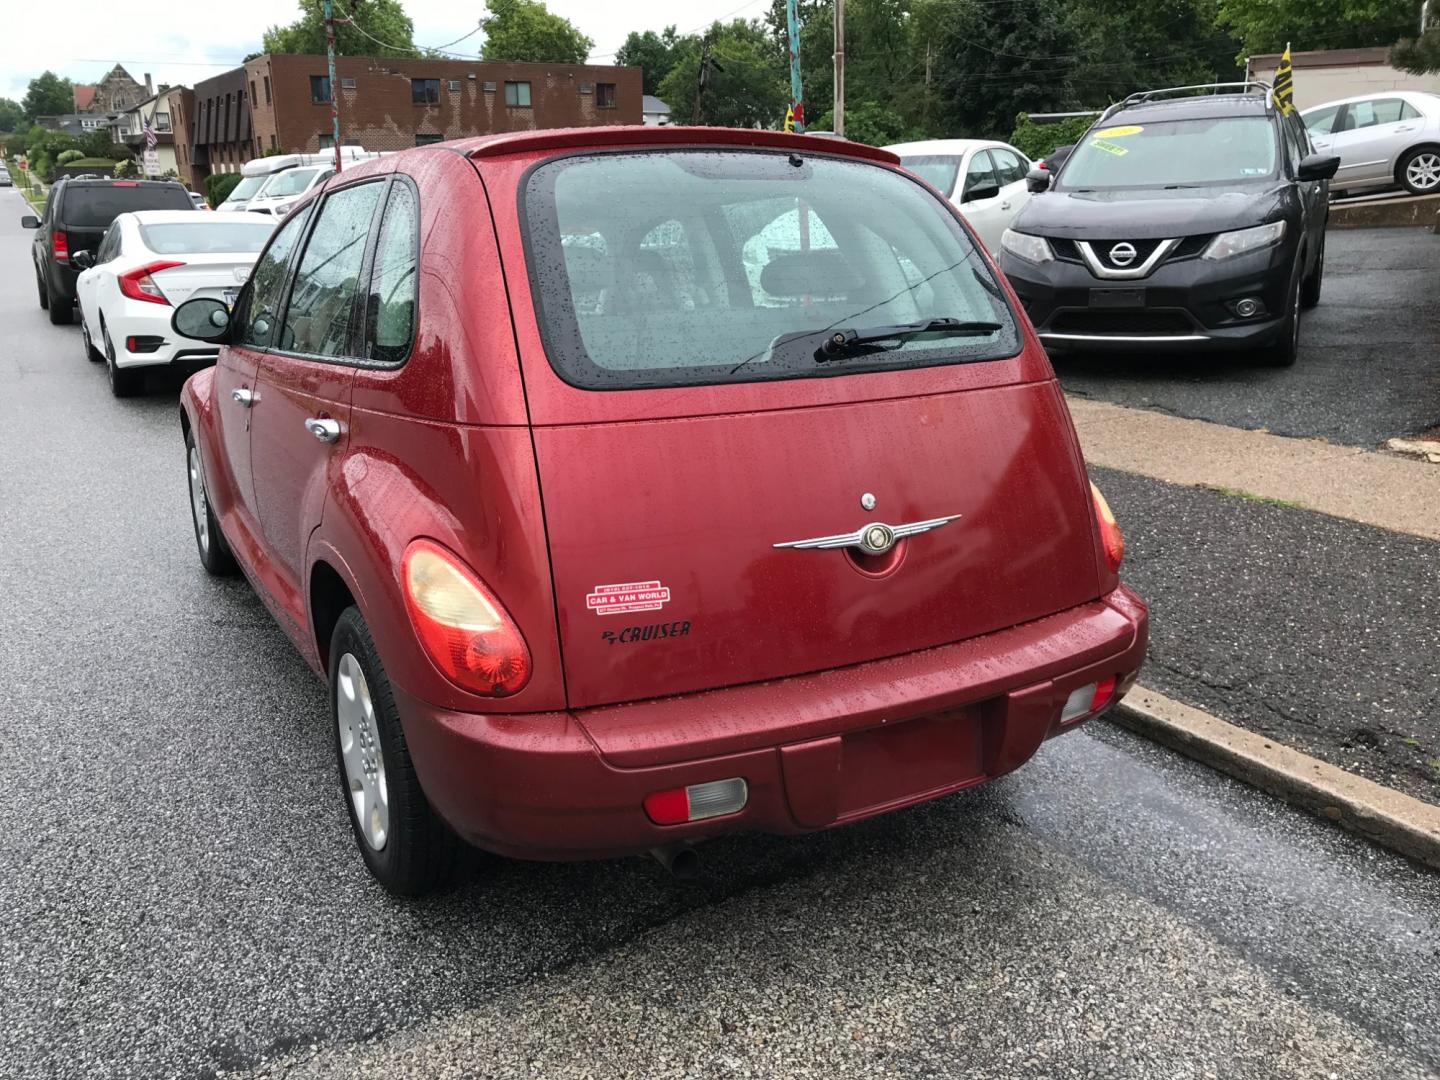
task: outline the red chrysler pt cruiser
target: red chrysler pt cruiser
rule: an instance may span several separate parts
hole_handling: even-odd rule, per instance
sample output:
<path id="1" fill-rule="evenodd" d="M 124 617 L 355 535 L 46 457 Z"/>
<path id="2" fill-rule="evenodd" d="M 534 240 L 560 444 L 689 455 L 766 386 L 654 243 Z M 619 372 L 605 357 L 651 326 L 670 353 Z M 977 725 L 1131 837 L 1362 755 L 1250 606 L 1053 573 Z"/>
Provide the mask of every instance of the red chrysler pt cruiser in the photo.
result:
<path id="1" fill-rule="evenodd" d="M 196 543 L 210 573 L 241 569 L 310 664 L 329 682 L 340 778 L 359 848 L 375 878 L 396 893 L 419 893 L 443 883 L 464 841 L 510 856 L 567 859 L 654 851 L 671 862 L 704 836 L 747 830 L 792 833 L 840 825 L 976 785 L 1022 765 L 1041 743 L 1110 707 L 1132 684 L 1146 652 L 1147 610 L 1117 579 L 1124 540 L 1087 474 L 1063 398 L 1044 353 L 1009 287 L 948 202 L 877 148 L 754 130 L 612 127 L 507 134 L 415 149 L 345 170 L 285 217 L 232 310 L 212 298 L 187 301 L 173 315 L 177 332 L 221 345 L 218 363 L 186 383 L 182 415 Z"/>

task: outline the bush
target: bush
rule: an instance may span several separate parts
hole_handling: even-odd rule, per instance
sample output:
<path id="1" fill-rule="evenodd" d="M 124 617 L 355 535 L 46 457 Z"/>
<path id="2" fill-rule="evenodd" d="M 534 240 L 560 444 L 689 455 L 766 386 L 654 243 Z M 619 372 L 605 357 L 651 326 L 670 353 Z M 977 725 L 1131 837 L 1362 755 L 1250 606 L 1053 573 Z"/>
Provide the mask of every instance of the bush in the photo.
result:
<path id="1" fill-rule="evenodd" d="M 114 177 L 119 178 L 133 177 L 139 172 L 134 161 L 128 159 L 122 161 L 116 162 L 113 168 L 112 173 Z"/>
<path id="2" fill-rule="evenodd" d="M 209 205 L 213 208 L 218 207 L 229 195 L 239 183 L 242 177 L 240 173 L 217 173 L 205 178 L 204 182 L 205 194 Z"/>
<path id="3" fill-rule="evenodd" d="M 1019 113 L 1016 119 L 1016 127 L 1008 141 L 1028 157 L 1037 160 L 1043 158 L 1060 146 L 1073 144 L 1079 141 L 1097 118 L 1093 115 L 1065 119 L 1054 123 L 1042 124 L 1034 123 L 1026 113 Z"/>
<path id="4" fill-rule="evenodd" d="M 86 156 L 80 149 L 71 149 L 61 152 L 55 159 L 56 166 L 62 166 L 81 159 Z"/>

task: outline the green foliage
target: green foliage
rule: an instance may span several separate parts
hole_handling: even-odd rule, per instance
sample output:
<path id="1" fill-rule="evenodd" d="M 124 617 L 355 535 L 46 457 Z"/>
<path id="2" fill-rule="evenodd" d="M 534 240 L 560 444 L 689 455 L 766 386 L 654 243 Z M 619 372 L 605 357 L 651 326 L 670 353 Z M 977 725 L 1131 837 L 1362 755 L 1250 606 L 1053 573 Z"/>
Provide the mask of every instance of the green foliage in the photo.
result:
<path id="1" fill-rule="evenodd" d="M 675 25 L 670 25 L 658 36 L 654 31 L 630 32 L 615 56 L 616 65 L 640 67 L 642 71 L 643 93 L 657 96 L 660 83 L 669 72 L 676 60 L 676 48 L 679 40 Z"/>
<path id="2" fill-rule="evenodd" d="M 123 145 L 114 142 L 108 129 L 84 133 L 79 138 L 79 148 L 89 157 L 117 160 L 131 155 Z"/>
<path id="3" fill-rule="evenodd" d="M 213 208 L 218 207 L 230 194 L 243 177 L 238 173 L 218 173 L 204 178 L 204 193 L 209 204 Z"/>
<path id="4" fill-rule="evenodd" d="M 1379 46 L 1388 46 L 1415 27 L 1420 7 L 1415 0 L 1228 0 L 1218 0 L 1217 21 L 1220 26 L 1232 30 L 1242 45 L 1241 56 L 1283 52 L 1288 42 L 1296 51 Z"/>
<path id="5" fill-rule="evenodd" d="M 396 57 L 414 56 L 418 53 L 413 40 L 413 23 L 398 0 L 347 0 L 336 4 L 336 47 L 338 52 L 349 55 Z M 326 53 L 322 0 L 299 0 L 300 17 L 290 25 L 269 27 L 262 38 L 265 53 L 317 54 Z M 354 22 L 340 22 L 345 15 L 352 17 Z"/>
<path id="6" fill-rule="evenodd" d="M 25 153 L 26 149 L 27 134 L 23 132 L 14 132 L 5 136 L 3 142 L 5 158 L 12 159 L 15 155 Z"/>
<path id="7" fill-rule="evenodd" d="M 704 92 L 700 94 L 700 124 L 748 128 L 780 126 L 789 100 L 788 76 L 775 54 L 774 44 L 761 23 L 737 19 L 726 25 L 714 24 L 707 33 L 714 62 Z M 660 84 L 659 96 L 671 106 L 675 123 L 690 123 L 697 95 L 703 40 L 692 35 L 680 42 L 678 60 Z"/>
<path id="8" fill-rule="evenodd" d="M 81 159 L 85 157 L 84 153 L 78 149 L 69 149 L 58 154 L 55 159 L 56 166 L 62 166 Z"/>
<path id="9" fill-rule="evenodd" d="M 908 140 L 910 132 L 904 119 L 895 107 L 876 101 L 862 101 L 853 106 L 847 105 L 844 124 L 846 139 L 876 146 L 883 146 Z M 834 130 L 833 112 L 827 112 L 812 120 L 807 126 L 808 130 Z"/>
<path id="10" fill-rule="evenodd" d="M 518 61 L 579 64 L 584 62 L 594 44 L 593 40 L 581 33 L 567 18 L 549 12 L 542 0 L 487 0 L 488 15 L 480 21 L 486 38 L 480 57 L 487 61 Z"/>
<path id="11" fill-rule="evenodd" d="M 1016 117 L 1016 126 L 1007 141 L 1033 160 L 1044 158 L 1060 146 L 1076 144 L 1097 117 L 1093 116 L 1081 116 L 1047 124 L 1036 123 L 1024 112 Z"/>
<path id="12" fill-rule="evenodd" d="M 47 70 L 31 80 L 21 106 L 25 117 L 32 121 L 39 116 L 50 116 L 74 113 L 73 85 L 70 79 L 59 77 L 52 71 Z"/>
<path id="13" fill-rule="evenodd" d="M 1407 38 L 1399 41 L 1392 47 L 1389 58 L 1392 66 L 1412 74 L 1419 75 L 1440 72 L 1440 26 L 1434 26 L 1418 39 Z"/>
<path id="14" fill-rule="evenodd" d="M 112 170 L 112 175 L 117 178 L 129 178 L 138 176 L 138 168 L 134 160 L 125 160 L 116 162 Z"/>
<path id="15" fill-rule="evenodd" d="M 25 115 L 22 107 L 19 103 L 7 98 L 0 98 L 0 132 L 11 133 L 19 131 L 25 126 Z"/>

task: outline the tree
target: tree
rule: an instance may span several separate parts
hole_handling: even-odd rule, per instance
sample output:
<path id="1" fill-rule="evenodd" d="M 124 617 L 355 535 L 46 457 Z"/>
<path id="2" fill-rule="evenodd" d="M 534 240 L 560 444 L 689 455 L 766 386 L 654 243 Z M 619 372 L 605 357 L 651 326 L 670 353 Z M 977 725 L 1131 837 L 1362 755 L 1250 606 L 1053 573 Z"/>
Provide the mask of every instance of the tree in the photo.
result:
<path id="1" fill-rule="evenodd" d="M 413 24 L 398 0 L 350 0 L 346 7 L 350 18 L 344 22 L 337 4 L 335 30 L 337 52 L 344 54 L 387 57 L 415 56 L 419 51 L 413 42 Z M 299 0 L 300 17 L 292 24 L 267 28 L 262 40 L 264 53 L 317 54 L 326 53 L 326 44 L 322 0 Z"/>
<path id="2" fill-rule="evenodd" d="M 1427 30 L 1419 39 L 1404 38 L 1393 46 L 1390 53 L 1390 62 L 1392 66 L 1412 74 L 1423 75 L 1440 71 L 1440 25 Z"/>
<path id="3" fill-rule="evenodd" d="M 1268 0 L 1264 4 L 1251 0 L 1218 0 L 1218 21 L 1221 26 L 1232 29 L 1242 44 L 1242 57 L 1283 51 L 1288 43 L 1298 50 L 1388 46 L 1414 28 L 1418 11 L 1416 0 Z"/>
<path id="4" fill-rule="evenodd" d="M 582 33 L 567 19 L 549 12 L 542 0 L 487 0 L 488 15 L 480 23 L 486 37 L 481 53 L 482 60 L 580 64 L 584 62 L 594 44 L 593 40 Z"/>
<path id="5" fill-rule="evenodd" d="M 24 125 L 25 121 L 24 111 L 20 104 L 8 98 L 0 98 L 0 133 L 10 133 L 20 131 Z"/>
<path id="6" fill-rule="evenodd" d="M 32 121 L 37 117 L 69 114 L 74 112 L 73 84 L 70 80 L 59 76 L 48 70 L 30 81 L 22 106 L 25 119 Z"/>
<path id="7" fill-rule="evenodd" d="M 706 87 L 700 95 L 700 122 L 705 125 L 750 128 L 758 127 L 775 128 L 782 123 L 789 98 L 788 78 L 777 62 L 773 42 L 762 23 L 737 19 L 726 25 L 715 23 L 702 39 L 693 35 L 680 40 L 678 60 L 660 84 L 658 95 L 672 107 L 676 122 L 689 122 L 697 96 L 701 57 L 705 39 L 709 41 L 713 65 L 708 74 Z"/>
<path id="8" fill-rule="evenodd" d="M 1096 108 L 1141 89 L 1239 80 L 1244 76 L 1234 58 L 1240 42 L 1227 30 L 1218 26 L 1216 0 L 1168 0 L 1139 4 L 1131 0 L 1089 0 L 1084 8 L 1071 8 L 1073 28 L 1079 43 L 1077 58 L 1061 67 L 1075 100 Z"/>
<path id="9" fill-rule="evenodd" d="M 679 38 L 674 25 L 670 25 L 659 35 L 649 30 L 642 33 L 631 31 L 614 57 L 617 65 L 640 67 L 642 72 L 643 94 L 656 95 L 661 82 L 674 65 Z"/>

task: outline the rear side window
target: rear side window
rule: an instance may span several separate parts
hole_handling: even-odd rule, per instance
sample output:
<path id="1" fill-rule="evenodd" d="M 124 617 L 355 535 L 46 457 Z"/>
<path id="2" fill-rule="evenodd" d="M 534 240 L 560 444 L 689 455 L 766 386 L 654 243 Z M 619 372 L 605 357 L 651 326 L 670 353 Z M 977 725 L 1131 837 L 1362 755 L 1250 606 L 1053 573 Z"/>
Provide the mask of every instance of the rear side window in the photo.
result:
<path id="1" fill-rule="evenodd" d="M 698 150 L 574 156 L 545 163 L 530 171 L 523 193 L 528 267 L 547 356 L 561 378 L 584 389 L 622 389 L 812 377 L 996 359 L 1016 354 L 1020 340 L 1013 315 L 992 275 L 944 203 L 903 175 L 876 165 L 821 156 Z M 837 332 L 876 333 L 896 333 L 838 358 L 816 359 L 819 348 Z M 913 329 L 940 318 L 977 325 L 958 337 Z"/>
<path id="2" fill-rule="evenodd" d="M 166 209 L 195 209 L 186 190 L 176 185 L 145 185 L 131 182 L 135 186 L 115 184 L 66 185 L 60 217 L 68 227 L 106 228 L 119 214 L 132 211 Z"/>
<path id="3" fill-rule="evenodd" d="M 383 183 L 373 182 L 342 189 L 325 198 L 295 275 L 278 347 L 286 351 L 328 357 L 347 356 L 349 335 L 369 231 Z"/>
<path id="4" fill-rule="evenodd" d="M 418 211 L 414 191 L 406 183 L 396 182 L 390 188 L 377 246 L 367 305 L 367 335 L 370 359 L 382 363 L 400 363 L 408 356 L 413 335 L 418 281 Z"/>

